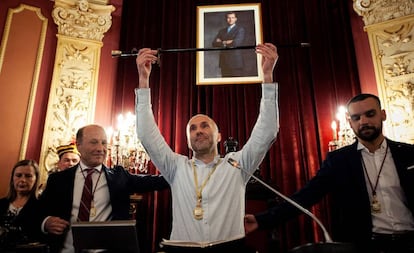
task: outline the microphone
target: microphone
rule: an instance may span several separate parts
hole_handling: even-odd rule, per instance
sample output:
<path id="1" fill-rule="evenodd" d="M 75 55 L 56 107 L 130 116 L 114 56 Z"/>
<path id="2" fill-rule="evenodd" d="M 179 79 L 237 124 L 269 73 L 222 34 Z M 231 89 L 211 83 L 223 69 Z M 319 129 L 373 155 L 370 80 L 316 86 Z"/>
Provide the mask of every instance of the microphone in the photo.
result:
<path id="1" fill-rule="evenodd" d="M 319 226 L 323 232 L 325 240 L 325 242 L 329 243 L 333 242 L 331 238 L 331 237 L 326 229 L 319 219 L 312 213 L 305 208 L 303 207 L 293 200 L 279 192 L 254 175 L 245 169 L 241 167 L 239 163 L 237 161 L 230 157 L 227 162 L 235 168 L 239 169 L 259 182 L 264 186 L 285 200 L 292 205 L 299 209 L 299 210 L 307 215 L 313 219 Z"/>

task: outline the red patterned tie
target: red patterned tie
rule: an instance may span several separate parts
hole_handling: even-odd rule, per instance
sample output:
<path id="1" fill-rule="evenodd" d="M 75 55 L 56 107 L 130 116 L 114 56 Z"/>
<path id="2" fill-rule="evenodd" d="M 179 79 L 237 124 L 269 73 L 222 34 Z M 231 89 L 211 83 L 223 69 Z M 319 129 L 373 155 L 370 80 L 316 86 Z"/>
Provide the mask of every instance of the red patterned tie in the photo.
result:
<path id="1" fill-rule="evenodd" d="M 87 170 L 87 176 L 85 177 L 85 181 L 84 185 L 80 204 L 79 209 L 78 217 L 78 221 L 89 221 L 91 204 L 92 198 L 93 197 L 92 190 L 92 174 L 93 174 L 95 170 L 93 169 L 85 169 L 86 172 Z"/>

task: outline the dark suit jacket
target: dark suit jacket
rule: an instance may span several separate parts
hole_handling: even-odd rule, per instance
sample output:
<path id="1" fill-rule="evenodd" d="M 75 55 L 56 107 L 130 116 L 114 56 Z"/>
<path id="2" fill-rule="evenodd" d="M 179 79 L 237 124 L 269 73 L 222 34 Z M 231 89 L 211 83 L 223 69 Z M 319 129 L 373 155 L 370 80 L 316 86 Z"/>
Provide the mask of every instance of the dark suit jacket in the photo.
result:
<path id="1" fill-rule="evenodd" d="M 310 180 L 303 188 L 292 196 L 296 201 L 307 208 L 319 202 L 325 195 L 330 194 L 331 208 L 331 212 L 332 236 L 334 241 L 349 242 L 355 243 L 358 245 L 367 245 L 371 238 L 372 224 L 370 202 L 364 176 L 364 171 L 361 162 L 361 156 L 359 151 L 357 151 L 357 141 L 353 144 L 329 153 L 315 177 Z M 386 139 L 392 155 L 403 191 L 407 200 L 407 206 L 414 215 L 414 168 L 408 170 L 407 168 L 414 165 L 414 145 L 396 142 Z M 272 227 L 298 215 L 298 210 L 286 203 L 270 208 L 269 212 L 258 214 L 256 218 L 259 224 L 259 227 L 266 228 Z"/>
<path id="2" fill-rule="evenodd" d="M 226 47 L 236 47 L 244 45 L 245 35 L 245 31 L 243 27 L 236 25 L 229 31 L 231 32 L 227 33 L 227 28 L 222 28 L 216 36 L 212 44 L 215 47 L 221 47 L 224 45 L 220 42 L 221 43 L 215 42 L 218 37 L 221 41 L 228 40 L 233 40 L 233 42 Z M 243 56 L 242 54 L 242 50 L 225 50 L 220 52 L 220 57 L 219 66 L 222 68 L 243 68 L 244 64 Z"/>
<path id="3" fill-rule="evenodd" d="M 167 189 L 169 186 L 162 176 L 148 175 L 133 175 L 128 172 L 122 167 L 118 166 L 111 169 L 104 166 L 102 168 L 106 177 L 108 185 L 112 210 L 112 220 L 120 220 L 129 219 L 130 197 L 131 193 L 140 193 L 153 191 Z M 75 175 L 78 165 L 63 171 L 51 174 L 48 179 L 46 188 L 40 198 L 43 210 L 43 217 L 50 216 L 56 216 L 69 221 L 71 216 Z M 64 237 L 60 236 L 53 238 L 53 235 L 50 242 L 52 252 L 63 246 Z"/>
<path id="4" fill-rule="evenodd" d="M 19 213 L 13 220 L 13 225 L 21 228 L 21 233 L 18 239 L 15 243 L 40 242 L 44 239 L 42 234 L 40 228 L 36 222 L 39 217 L 38 216 L 40 211 L 39 206 L 38 200 L 34 196 L 29 199 Z M 1 223 L 0 221 L 0 226 L 4 226 L 3 222 L 4 223 L 8 212 L 10 201 L 6 198 L 2 198 L 0 201 L 0 212 L 1 218 L 0 216 Z"/>

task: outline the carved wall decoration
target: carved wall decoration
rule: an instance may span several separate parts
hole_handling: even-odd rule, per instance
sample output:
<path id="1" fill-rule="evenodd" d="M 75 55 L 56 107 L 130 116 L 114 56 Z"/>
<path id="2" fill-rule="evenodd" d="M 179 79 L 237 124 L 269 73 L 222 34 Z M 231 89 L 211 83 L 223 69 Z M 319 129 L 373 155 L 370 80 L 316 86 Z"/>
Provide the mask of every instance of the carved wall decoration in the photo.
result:
<path id="1" fill-rule="evenodd" d="M 354 9 L 358 15 L 362 16 L 365 25 L 369 25 L 379 23 L 390 20 L 414 14 L 414 0 L 359 0 L 354 0 Z"/>
<path id="2" fill-rule="evenodd" d="M 58 26 L 58 33 L 64 35 L 71 37 L 101 41 L 103 38 L 105 32 L 108 31 L 112 24 L 112 19 L 110 15 L 106 15 L 112 10 L 111 6 L 103 6 L 95 4 L 91 4 L 86 0 L 80 0 L 77 2 L 65 0 L 61 0 L 56 2 L 55 7 L 52 14 L 54 21 Z"/>
<path id="3" fill-rule="evenodd" d="M 358 14 L 363 15 L 363 19 L 366 25 L 365 30 L 367 31 L 375 70 L 378 92 L 380 98 L 387 113 L 387 119 L 384 123 L 384 128 L 386 136 L 396 140 L 410 143 L 414 143 L 414 45 L 413 41 L 414 35 L 414 0 L 404 1 L 399 0 L 391 1 L 359 1 L 354 1 L 354 9 Z"/>
<path id="4" fill-rule="evenodd" d="M 86 0 L 56 0 L 52 16 L 58 27 L 58 38 L 55 62 L 43 136 L 40 164 L 43 169 L 41 177 L 42 181 L 46 180 L 48 173 L 54 169 L 58 160 L 56 153 L 56 147 L 63 144 L 67 144 L 73 140 L 79 128 L 92 122 L 94 118 L 98 77 L 99 73 L 100 53 L 104 34 L 112 25 L 111 13 L 115 10 L 113 6 L 102 5 L 91 3 Z"/>

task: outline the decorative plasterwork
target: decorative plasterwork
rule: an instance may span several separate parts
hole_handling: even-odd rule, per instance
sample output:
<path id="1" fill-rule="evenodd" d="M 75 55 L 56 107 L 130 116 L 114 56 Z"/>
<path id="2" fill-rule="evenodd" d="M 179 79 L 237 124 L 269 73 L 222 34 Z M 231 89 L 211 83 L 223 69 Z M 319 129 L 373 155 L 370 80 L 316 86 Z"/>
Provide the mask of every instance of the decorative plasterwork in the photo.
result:
<path id="1" fill-rule="evenodd" d="M 113 6 L 104 6 L 90 3 L 85 0 L 56 0 L 52 15 L 58 27 L 58 39 L 53 74 L 43 135 L 40 163 L 40 167 L 44 169 L 41 176 L 42 181 L 46 180 L 47 174 L 53 170 L 58 160 L 55 150 L 57 146 L 68 143 L 75 138 L 75 134 L 80 127 L 94 122 L 97 89 L 102 41 L 104 34 L 111 26 L 111 12 L 115 10 Z"/>
<path id="2" fill-rule="evenodd" d="M 103 43 L 95 41 L 83 41 L 78 39 L 74 39 L 66 36 L 58 35 L 58 45 L 56 55 L 56 59 L 52 84 L 49 96 L 48 108 L 46 116 L 45 127 L 42 144 L 42 150 L 40 162 L 48 173 L 54 169 L 58 158 L 56 154 L 56 147 L 60 145 L 67 144 L 74 139 L 76 133 L 79 128 L 89 123 L 93 122 L 95 109 L 97 85 L 99 68 L 100 50 Z"/>
<path id="3" fill-rule="evenodd" d="M 74 0 L 56 0 L 54 9 L 52 15 L 54 21 L 58 26 L 58 34 L 65 35 L 70 37 L 102 41 L 104 34 L 112 26 L 112 19 L 111 14 L 114 10 L 113 5 L 102 5 L 90 3 L 86 0 L 72 1 Z"/>
<path id="4" fill-rule="evenodd" d="M 353 6 L 355 11 L 358 15 L 362 16 L 364 21 L 365 25 L 370 25 L 398 18 L 412 14 L 414 14 L 414 0 L 353 0 L 354 2 Z"/>
<path id="5" fill-rule="evenodd" d="M 385 123 L 385 129 L 388 137 L 405 142 L 414 143 L 414 45 L 413 41 L 414 35 L 414 15 L 408 16 L 366 27 L 368 34 L 375 68 L 378 91 L 387 113 L 387 120 Z"/>
<path id="6" fill-rule="evenodd" d="M 389 137 L 399 141 L 414 143 L 414 98 L 414 45 L 413 41 L 414 35 L 414 0 L 354 0 L 354 9 L 363 19 L 368 36 L 373 60 L 379 96 L 387 113 L 387 119 L 384 124 L 385 134 Z"/>

